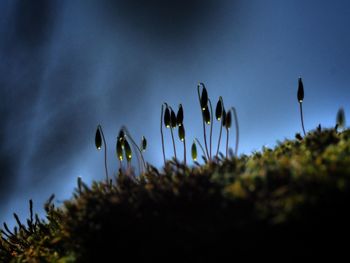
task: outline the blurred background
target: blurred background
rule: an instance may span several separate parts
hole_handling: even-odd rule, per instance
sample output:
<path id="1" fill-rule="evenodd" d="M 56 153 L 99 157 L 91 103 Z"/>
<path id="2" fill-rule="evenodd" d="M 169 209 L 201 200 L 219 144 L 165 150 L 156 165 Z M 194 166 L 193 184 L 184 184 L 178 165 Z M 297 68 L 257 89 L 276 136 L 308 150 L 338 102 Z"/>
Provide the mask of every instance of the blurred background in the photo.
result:
<path id="1" fill-rule="evenodd" d="M 28 214 L 28 200 L 33 198 L 35 210 L 41 212 L 43 204 L 51 194 L 55 192 L 57 205 L 71 196 L 79 175 L 87 183 L 105 178 L 103 152 L 96 151 L 94 144 L 95 131 L 98 124 L 102 125 L 108 145 L 108 167 L 111 174 L 115 174 L 118 166 L 115 151 L 115 141 L 121 124 L 128 127 L 137 142 L 144 134 L 150 143 L 144 158 L 157 167 L 163 165 L 159 124 L 161 103 L 166 101 L 176 109 L 179 103 L 184 104 L 186 135 L 189 145 L 195 136 L 202 140 L 201 116 L 195 87 L 199 81 L 204 82 L 214 103 L 222 95 L 226 106 L 236 106 L 241 132 L 239 154 L 260 150 L 263 145 L 273 147 L 277 141 L 292 137 L 301 130 L 296 94 L 298 77 L 303 76 L 305 91 L 304 109 L 306 130 L 314 129 L 319 123 L 326 127 L 335 126 L 336 111 L 342 106 L 350 117 L 350 33 L 350 2 L 346 0 L 324 1 L 280 0 L 220 0 L 157 0 L 141 1 L 131 0 L 79 1 L 39 0 L 35 1 L 1 0 L 0 5 L 0 122 L 0 222 L 6 221 L 13 225 L 12 213 L 16 212 L 24 219 Z M 166 130 L 166 154 L 169 158 L 173 155 L 169 135 Z M 218 134 L 218 125 L 214 127 L 215 142 Z"/>

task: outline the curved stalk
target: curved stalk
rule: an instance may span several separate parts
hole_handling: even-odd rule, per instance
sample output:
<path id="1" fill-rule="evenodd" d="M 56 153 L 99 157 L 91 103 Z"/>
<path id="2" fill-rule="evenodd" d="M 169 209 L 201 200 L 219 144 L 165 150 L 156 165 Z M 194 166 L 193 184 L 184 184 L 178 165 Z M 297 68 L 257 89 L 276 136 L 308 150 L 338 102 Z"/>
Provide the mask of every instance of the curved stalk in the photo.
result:
<path id="1" fill-rule="evenodd" d="M 106 179 L 107 184 L 109 180 L 107 165 L 107 147 L 104 134 L 102 129 L 101 125 L 98 125 L 98 129 L 99 129 L 102 136 L 103 141 L 104 145 L 104 151 L 105 167 Z"/>
<path id="2" fill-rule="evenodd" d="M 222 134 L 222 130 L 223 124 L 221 119 L 220 129 L 218 143 L 216 154 L 216 158 L 218 158 L 219 150 L 221 139 Z"/>
<path id="3" fill-rule="evenodd" d="M 129 138 L 133 145 L 138 151 L 140 155 L 144 169 L 146 169 L 146 163 L 145 163 L 143 155 L 141 150 L 134 140 L 133 139 L 128 130 L 124 125 L 122 128 L 124 131 L 127 137 Z M 139 160 L 138 155 L 136 153 L 136 156 L 139 162 Z M 140 168 L 140 172 L 141 174 L 141 170 Z"/>
<path id="4" fill-rule="evenodd" d="M 138 169 L 140 173 L 140 174 L 144 171 L 141 168 L 141 164 L 140 159 L 137 153 L 138 152 L 139 152 L 143 162 L 143 167 L 145 167 L 145 165 L 142 154 L 140 151 L 139 147 L 137 145 L 131 137 L 132 136 L 128 135 L 127 136 L 130 140 L 132 144 L 133 150 L 135 153 L 137 160 L 138 165 Z M 131 167 L 131 160 L 130 162 L 130 169 Z M 127 135 L 126 129 L 125 132 Z"/>
<path id="5" fill-rule="evenodd" d="M 206 156 L 205 151 L 202 145 L 198 139 L 196 137 L 195 139 L 196 141 L 200 147 L 202 151 L 204 158 Z"/>
<path id="6" fill-rule="evenodd" d="M 302 102 L 299 102 L 300 108 L 300 113 L 301 119 L 302 129 L 305 137 L 306 134 L 304 126 L 303 112 L 302 107 Z"/>
<path id="7" fill-rule="evenodd" d="M 213 122 L 213 115 L 212 104 L 210 99 L 208 99 L 209 104 L 210 108 L 211 119 L 210 128 L 210 158 L 209 160 L 213 159 L 212 158 L 212 138 Z"/>
<path id="8" fill-rule="evenodd" d="M 226 142 L 226 158 L 228 158 L 228 151 L 229 137 L 229 130 L 230 129 L 226 128 L 227 135 Z"/>
<path id="9" fill-rule="evenodd" d="M 206 136 L 206 130 L 205 123 L 203 120 L 203 125 L 204 137 L 204 141 L 205 145 L 206 155 L 208 158 L 209 159 L 210 158 L 209 155 Z"/>
<path id="10" fill-rule="evenodd" d="M 164 141 L 163 130 L 163 118 L 164 108 L 164 104 L 162 104 L 161 109 L 160 125 L 161 140 L 162 144 L 162 149 L 164 162 L 164 166 L 166 164 L 165 153 Z"/>
<path id="11" fill-rule="evenodd" d="M 135 150 L 135 146 L 133 142 L 132 145 L 132 146 L 136 156 L 138 165 L 138 169 L 140 174 L 144 171 L 143 170 L 141 167 L 140 158 L 138 157 L 137 150 Z"/>
<path id="12" fill-rule="evenodd" d="M 235 108 L 233 106 L 231 109 L 233 113 L 235 121 L 236 133 L 236 138 L 235 153 L 236 157 L 238 157 L 238 152 L 239 136 L 239 126 L 237 113 Z"/>
<path id="13" fill-rule="evenodd" d="M 197 89 L 198 97 L 201 110 L 202 119 L 203 125 L 204 141 L 205 145 L 206 153 L 207 158 L 209 159 L 209 153 L 207 144 L 206 135 L 205 121 L 203 115 L 203 109 L 201 107 L 201 98 L 199 89 L 200 89 L 199 85 L 198 84 Z"/>

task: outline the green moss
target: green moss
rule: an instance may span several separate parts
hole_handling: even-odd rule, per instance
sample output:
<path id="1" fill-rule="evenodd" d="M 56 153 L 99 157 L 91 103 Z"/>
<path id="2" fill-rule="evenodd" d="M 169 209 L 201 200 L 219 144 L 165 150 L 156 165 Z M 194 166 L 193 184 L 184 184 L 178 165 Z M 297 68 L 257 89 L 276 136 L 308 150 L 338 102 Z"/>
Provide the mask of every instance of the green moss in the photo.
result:
<path id="1" fill-rule="evenodd" d="M 311 132 L 302 140 L 288 140 L 281 142 L 273 149 L 266 148 L 249 156 L 243 155 L 238 158 L 222 159 L 199 166 L 190 167 L 174 161 L 168 161 L 161 171 L 149 165 L 145 173 L 138 178 L 130 171 L 120 173 L 112 186 L 103 182 L 94 182 L 90 188 L 83 184 L 74 194 L 74 198 L 65 202 L 62 207 L 55 208 L 50 200 L 46 205 L 47 220 L 29 219 L 27 226 L 23 225 L 12 235 L 3 230 L 0 246 L 0 262 L 97 262 L 112 257 L 117 258 L 126 256 L 131 259 L 140 258 L 161 258 L 165 256 L 172 258 L 205 258 L 244 254 L 252 251 L 267 252 L 273 247 L 273 253 L 287 253 L 291 248 L 295 251 L 312 253 L 330 251 L 330 245 L 336 243 L 340 252 L 342 244 L 339 240 L 327 240 L 337 235 L 349 232 L 347 211 L 350 199 L 350 129 L 339 133 L 333 129 Z"/>

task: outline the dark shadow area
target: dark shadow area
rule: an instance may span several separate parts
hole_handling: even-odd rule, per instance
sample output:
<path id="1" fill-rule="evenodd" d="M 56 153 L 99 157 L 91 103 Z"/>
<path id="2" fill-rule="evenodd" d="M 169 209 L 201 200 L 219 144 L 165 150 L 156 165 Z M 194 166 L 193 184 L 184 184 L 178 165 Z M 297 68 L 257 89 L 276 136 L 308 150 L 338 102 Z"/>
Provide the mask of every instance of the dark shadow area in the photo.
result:
<path id="1" fill-rule="evenodd" d="M 33 1 L 17 1 L 17 6 L 14 11 L 13 17 L 14 23 L 14 32 L 13 34 L 15 38 L 11 44 L 15 43 L 23 47 L 31 47 L 40 45 L 49 40 L 52 35 L 56 12 L 60 12 L 57 8 L 57 1 L 55 0 L 49 1 L 43 0 Z"/>
<path id="2" fill-rule="evenodd" d="M 156 41 L 167 42 L 178 42 L 197 34 L 198 31 L 204 31 L 214 20 L 219 10 L 225 5 L 221 2 L 210 0 L 203 1 L 197 0 L 186 0 L 172 1 L 153 0 L 149 1 L 123 0 L 115 1 L 109 0 L 98 6 L 107 22 L 107 26 L 115 25 L 118 29 L 120 27 L 132 34 L 143 34 L 151 38 Z"/>

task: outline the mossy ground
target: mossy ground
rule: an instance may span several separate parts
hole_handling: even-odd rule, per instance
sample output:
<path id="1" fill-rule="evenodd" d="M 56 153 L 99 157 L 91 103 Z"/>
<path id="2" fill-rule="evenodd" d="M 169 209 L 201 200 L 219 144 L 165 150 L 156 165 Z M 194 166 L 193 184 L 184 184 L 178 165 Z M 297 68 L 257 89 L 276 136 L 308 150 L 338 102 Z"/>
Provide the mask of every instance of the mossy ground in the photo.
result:
<path id="1" fill-rule="evenodd" d="M 350 129 L 340 133 L 332 129 L 311 131 L 304 139 L 288 140 L 280 143 L 273 149 L 266 148 L 249 156 L 243 155 L 238 158 L 225 158 L 199 166 L 188 167 L 170 160 L 161 171 L 149 166 L 148 171 L 138 178 L 131 171 L 119 174 L 112 186 L 102 182 L 96 182 L 90 187 L 83 185 L 75 191 L 73 198 L 57 209 L 50 202 L 46 204 L 47 220 L 43 221 L 37 218 L 29 218 L 27 225 L 21 224 L 13 235 L 4 230 L 0 245 L 0 262 L 117 262 L 121 260 L 147 259 L 168 261 L 179 260 L 185 262 L 191 259 L 206 261 L 227 257 L 235 258 L 239 256 L 252 257 L 276 257 L 283 261 L 306 253 L 315 257 L 346 254 L 350 229 L 348 212 L 350 199 Z"/>

